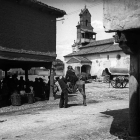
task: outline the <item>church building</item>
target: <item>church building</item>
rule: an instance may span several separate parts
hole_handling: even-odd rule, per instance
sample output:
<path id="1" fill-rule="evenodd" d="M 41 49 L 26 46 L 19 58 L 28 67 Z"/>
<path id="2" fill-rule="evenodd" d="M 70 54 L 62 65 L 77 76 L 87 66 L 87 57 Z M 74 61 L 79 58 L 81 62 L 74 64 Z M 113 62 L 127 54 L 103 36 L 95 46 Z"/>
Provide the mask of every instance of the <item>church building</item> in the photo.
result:
<path id="1" fill-rule="evenodd" d="M 84 73 L 91 74 L 91 76 L 97 75 L 98 77 L 101 76 L 102 72 L 105 68 L 115 67 L 124 68 L 129 68 L 129 64 L 130 60 L 129 55 L 124 54 L 122 50 L 119 46 L 119 45 L 114 43 L 114 38 L 111 38 L 103 40 L 96 40 L 96 33 L 92 30 L 94 29 L 91 24 L 91 15 L 89 11 L 86 7 L 82 10 L 81 11 L 79 15 L 80 19 L 80 21 L 76 27 L 77 29 L 77 37 L 76 42 L 74 39 L 74 43 L 72 46 L 72 53 L 68 54 L 64 56 L 65 64 L 65 72 L 66 74 L 67 66 L 70 65 L 75 69 L 76 74 Z"/>

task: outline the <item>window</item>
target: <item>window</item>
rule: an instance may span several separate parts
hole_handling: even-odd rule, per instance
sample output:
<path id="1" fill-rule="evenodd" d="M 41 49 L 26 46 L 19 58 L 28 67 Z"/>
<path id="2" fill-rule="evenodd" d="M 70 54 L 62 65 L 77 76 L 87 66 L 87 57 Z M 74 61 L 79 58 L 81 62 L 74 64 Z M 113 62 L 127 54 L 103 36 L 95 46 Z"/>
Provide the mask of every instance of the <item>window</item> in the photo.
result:
<path id="1" fill-rule="evenodd" d="M 109 60 L 109 55 L 107 55 L 107 60 Z"/>
<path id="2" fill-rule="evenodd" d="M 116 59 L 119 60 L 121 59 L 121 55 L 119 54 L 117 54 Z"/>
<path id="3" fill-rule="evenodd" d="M 88 20 L 86 20 L 86 27 L 88 24 Z"/>

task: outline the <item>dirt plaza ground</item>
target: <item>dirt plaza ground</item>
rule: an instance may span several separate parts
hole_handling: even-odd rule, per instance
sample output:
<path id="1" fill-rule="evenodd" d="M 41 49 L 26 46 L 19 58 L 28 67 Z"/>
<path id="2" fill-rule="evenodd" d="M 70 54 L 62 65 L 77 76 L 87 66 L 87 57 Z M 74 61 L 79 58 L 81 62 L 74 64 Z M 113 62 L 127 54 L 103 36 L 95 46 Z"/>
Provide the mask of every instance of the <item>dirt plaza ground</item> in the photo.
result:
<path id="1" fill-rule="evenodd" d="M 129 95 L 129 90 L 128 86 L 125 88 L 113 88 L 107 83 L 97 82 L 93 81 L 92 83 L 86 83 L 87 106 L 82 106 L 82 96 L 79 94 L 69 94 L 69 107 L 60 109 L 58 106 L 59 102 L 59 95 L 56 100 L 51 99 L 50 101 L 40 101 L 33 104 L 27 104 L 20 106 L 12 106 L 0 108 L 0 140 L 113 140 L 126 139 L 128 130 L 128 117 Z"/>

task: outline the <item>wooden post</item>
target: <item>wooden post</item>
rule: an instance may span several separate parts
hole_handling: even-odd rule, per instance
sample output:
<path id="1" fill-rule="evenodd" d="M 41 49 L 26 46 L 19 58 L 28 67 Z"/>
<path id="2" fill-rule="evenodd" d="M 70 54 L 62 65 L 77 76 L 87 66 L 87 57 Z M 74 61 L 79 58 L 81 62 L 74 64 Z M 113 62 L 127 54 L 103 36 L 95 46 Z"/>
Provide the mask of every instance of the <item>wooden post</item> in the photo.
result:
<path id="1" fill-rule="evenodd" d="M 28 69 L 25 69 L 25 80 L 27 83 L 28 79 Z"/>
<path id="2" fill-rule="evenodd" d="M 54 69 L 53 66 L 50 70 L 50 99 L 54 98 L 53 97 L 54 87 L 53 88 L 54 84 Z"/>
<path id="3" fill-rule="evenodd" d="M 5 78 L 7 78 L 7 70 L 5 70 Z"/>

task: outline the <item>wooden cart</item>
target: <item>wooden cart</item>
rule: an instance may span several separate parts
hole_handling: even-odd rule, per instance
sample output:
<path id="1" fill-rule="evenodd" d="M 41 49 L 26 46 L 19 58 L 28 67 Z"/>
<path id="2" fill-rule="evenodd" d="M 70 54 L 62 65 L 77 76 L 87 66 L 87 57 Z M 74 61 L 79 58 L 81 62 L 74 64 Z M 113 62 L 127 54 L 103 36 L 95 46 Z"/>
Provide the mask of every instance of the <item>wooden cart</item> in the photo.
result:
<path id="1" fill-rule="evenodd" d="M 126 87 L 127 83 L 128 85 L 129 79 L 129 70 L 126 68 L 106 68 L 104 71 L 106 79 L 107 79 L 109 83 L 109 87 L 111 83 L 112 87 L 117 88 L 122 88 Z"/>

